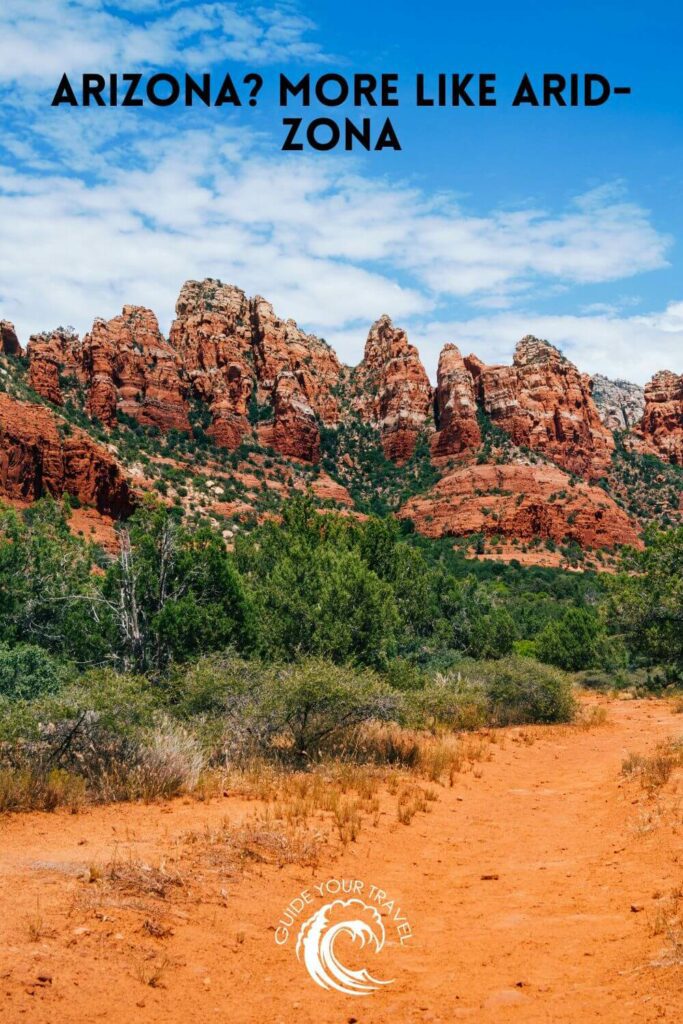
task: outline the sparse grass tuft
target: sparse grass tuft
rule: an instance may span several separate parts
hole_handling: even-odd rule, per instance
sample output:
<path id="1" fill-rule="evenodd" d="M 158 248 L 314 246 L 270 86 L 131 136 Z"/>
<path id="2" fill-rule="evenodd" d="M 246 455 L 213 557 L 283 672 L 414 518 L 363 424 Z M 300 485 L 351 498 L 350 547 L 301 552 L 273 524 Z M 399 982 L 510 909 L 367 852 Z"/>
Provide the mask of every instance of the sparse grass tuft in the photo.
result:
<path id="1" fill-rule="evenodd" d="M 608 722 L 609 718 L 607 710 L 603 705 L 594 705 L 582 707 L 575 719 L 575 726 L 580 730 L 588 731 L 594 728 L 600 727 L 604 725 Z"/>
<path id="2" fill-rule="evenodd" d="M 632 776 L 638 778 L 642 787 L 647 793 L 651 797 L 667 783 L 675 769 L 683 766 L 683 741 L 670 738 L 657 745 L 653 754 L 649 756 L 630 753 L 622 764 L 622 773 L 626 776 Z"/>
<path id="3" fill-rule="evenodd" d="M 397 807 L 397 816 L 400 823 L 406 825 L 410 824 L 414 816 L 419 812 L 426 812 L 428 809 L 428 796 L 426 791 L 422 787 L 409 785 L 404 787 L 398 792 Z"/>
<path id="4" fill-rule="evenodd" d="M 136 971 L 136 975 L 138 979 L 142 984 L 156 989 L 161 988 L 165 988 L 163 978 L 168 969 L 172 964 L 168 957 L 164 957 L 159 960 L 155 960 L 151 962 L 142 962 L 137 965 Z"/>
<path id="5" fill-rule="evenodd" d="M 241 825 L 233 825 L 226 821 L 217 829 L 188 833 L 185 837 L 186 842 L 207 855 L 210 863 L 229 872 L 243 871 L 251 864 L 272 864 L 280 868 L 291 863 L 316 869 L 323 838 L 319 832 L 306 831 L 301 828 L 291 828 L 286 831 L 275 829 L 269 819 L 267 808 L 260 819 Z"/>
<path id="6" fill-rule="evenodd" d="M 172 889 L 181 888 L 186 884 L 183 878 L 177 871 L 169 871 L 163 863 L 156 867 L 131 857 L 124 862 L 115 856 L 103 870 L 101 880 L 110 887 L 130 896 L 139 897 L 152 897 L 165 900 Z"/>
<path id="7" fill-rule="evenodd" d="M 668 943 L 652 966 L 678 966 L 683 965 L 683 894 L 678 890 L 661 901 L 650 924 L 651 934 L 655 937 L 664 937 Z"/>
<path id="8" fill-rule="evenodd" d="M 37 900 L 35 912 L 27 916 L 25 920 L 27 936 L 30 942 L 36 943 L 45 938 L 52 936 L 55 933 L 46 928 L 44 919 L 40 909 L 40 904 Z"/>

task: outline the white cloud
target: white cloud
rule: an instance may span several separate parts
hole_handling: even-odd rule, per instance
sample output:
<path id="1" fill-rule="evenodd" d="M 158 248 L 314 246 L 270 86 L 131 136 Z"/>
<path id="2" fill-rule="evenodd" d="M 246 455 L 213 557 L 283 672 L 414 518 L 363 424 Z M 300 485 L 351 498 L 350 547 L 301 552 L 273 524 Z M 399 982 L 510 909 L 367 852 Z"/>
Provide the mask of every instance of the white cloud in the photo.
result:
<path id="1" fill-rule="evenodd" d="M 235 61 L 259 66 L 292 60 L 314 62 L 328 60 L 319 45 L 306 39 L 316 25 L 288 4 L 260 5 L 224 2 L 197 3 L 177 0 L 161 4 L 140 0 L 120 0 L 116 4 L 101 0 L 4 0 L 0 9 L 0 83 L 54 81 L 55 87 L 63 73 L 129 71 L 152 66 L 180 65 L 189 69 L 207 68 L 217 61 Z M 142 24 L 126 16 L 132 13 L 143 18 Z"/>
<path id="2" fill-rule="evenodd" d="M 440 343 L 450 340 L 478 350 L 487 359 L 507 359 L 518 336 L 539 332 L 565 347 L 582 368 L 642 378 L 670 360 L 681 340 L 680 306 L 651 317 L 622 317 L 610 306 L 596 307 L 587 316 L 543 317 L 511 310 L 529 306 L 532 297 L 564 292 L 574 284 L 607 282 L 664 265 L 668 240 L 650 224 L 647 213 L 612 187 L 575 198 L 565 210 L 501 210 L 476 215 L 447 197 L 434 198 L 410 183 L 366 177 L 347 158 L 285 158 L 245 131 L 234 128 L 170 130 L 154 121 L 140 121 L 136 133 L 123 131 L 120 120 L 95 120 L 96 111 L 83 111 L 88 117 L 73 123 L 69 117 L 36 121 L 33 139 L 20 138 L 13 154 L 24 170 L 0 166 L 0 222 L 4 227 L 0 258 L 0 315 L 15 320 L 22 336 L 61 323 L 72 323 L 83 333 L 96 315 L 113 316 L 127 301 L 151 306 L 168 329 L 179 288 L 186 278 L 219 277 L 270 299 L 279 311 L 338 344 L 341 357 L 354 363 L 361 355 L 368 324 L 384 311 L 408 325 L 432 372 Z M 465 319 L 453 320 L 454 295 L 465 309 Z"/>
<path id="3" fill-rule="evenodd" d="M 547 339 L 561 349 L 583 372 L 604 374 L 609 377 L 627 379 L 643 385 L 657 370 L 670 369 L 679 373 L 683 372 L 683 301 L 670 302 L 663 311 L 627 316 L 615 314 L 589 315 L 539 315 L 532 312 L 518 312 L 476 317 L 464 320 L 413 322 L 410 334 L 431 374 L 435 373 L 439 353 L 445 341 L 456 343 L 464 355 L 473 352 L 488 363 L 509 363 L 517 340 L 528 334 Z"/>

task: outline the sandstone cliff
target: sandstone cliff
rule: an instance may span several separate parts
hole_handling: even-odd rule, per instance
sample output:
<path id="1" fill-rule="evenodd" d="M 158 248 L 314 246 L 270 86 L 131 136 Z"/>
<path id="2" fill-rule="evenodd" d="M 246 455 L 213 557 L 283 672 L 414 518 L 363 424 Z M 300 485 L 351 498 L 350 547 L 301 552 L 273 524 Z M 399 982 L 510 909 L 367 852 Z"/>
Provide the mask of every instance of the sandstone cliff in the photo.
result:
<path id="1" fill-rule="evenodd" d="M 292 371 L 282 370 L 276 377 L 273 390 L 274 416 L 272 446 L 281 454 L 314 463 L 318 462 L 320 454 L 320 435 L 315 413 L 309 401 L 302 381 Z"/>
<path id="2" fill-rule="evenodd" d="M 400 464 L 412 456 L 420 431 L 432 423 L 432 388 L 416 348 L 409 343 L 405 331 L 395 327 L 388 316 L 382 316 L 371 328 L 367 339 L 363 360 L 353 372 L 350 381 L 351 407 L 363 420 L 378 426 L 386 456 Z"/>
<path id="3" fill-rule="evenodd" d="M 602 489 L 583 482 L 572 484 L 568 475 L 557 467 L 546 465 L 474 465 L 451 470 L 426 494 L 413 497 L 401 509 L 399 517 L 412 519 L 420 532 L 431 537 L 482 534 L 524 539 L 543 538 L 559 543 L 574 540 L 583 547 L 594 548 L 637 543 L 637 530 L 628 517 Z"/>
<path id="4" fill-rule="evenodd" d="M 310 406 L 325 425 L 337 424 L 340 416 L 339 404 L 335 392 L 340 379 L 342 367 L 335 353 L 325 342 L 315 336 L 301 331 L 293 320 L 284 321 L 277 317 L 271 304 L 258 295 L 250 302 L 253 330 L 254 359 L 259 399 L 266 401 L 273 397 L 278 373 L 290 371 L 296 375 L 301 389 Z"/>
<path id="5" fill-rule="evenodd" d="M 666 370 L 657 373 L 644 388 L 645 406 L 641 422 L 638 427 L 638 434 L 645 442 L 648 448 L 661 458 L 676 465 L 683 465 L 683 376 Z"/>
<path id="6" fill-rule="evenodd" d="M 0 494 L 14 500 L 32 501 L 49 494 L 58 499 L 65 493 L 75 496 L 84 504 L 94 506 L 100 513 L 118 518 L 130 515 L 135 505 L 135 499 L 119 463 L 104 447 L 95 443 L 86 432 L 61 422 L 47 407 L 18 401 L 0 392 Z"/>
<path id="7" fill-rule="evenodd" d="M 189 280 L 182 288 L 176 306 L 176 318 L 171 328 L 170 343 L 180 360 L 195 397 L 208 405 L 212 421 L 208 432 L 218 444 L 230 448 L 236 448 L 250 429 L 247 413 L 254 377 L 250 312 L 247 297 L 239 288 L 210 279 L 201 282 Z"/>
<path id="8" fill-rule="evenodd" d="M 447 344 L 440 354 L 437 375 L 437 385 L 435 397 L 435 412 L 437 432 L 433 439 L 432 450 L 435 455 L 452 455 L 474 450 L 481 444 L 481 434 L 477 419 L 477 410 L 473 375 L 467 368 L 459 350 L 455 345 Z"/>
<path id="9" fill-rule="evenodd" d="M 509 434 L 514 443 L 537 451 L 571 472 L 593 479 L 603 476 L 609 467 L 614 441 L 611 431 L 603 424 L 591 395 L 589 378 L 583 374 L 551 344 L 527 335 L 517 344 L 512 366 L 485 366 L 475 358 L 468 357 L 465 362 L 475 378 L 478 397 L 491 420 Z"/>
<path id="10" fill-rule="evenodd" d="M 88 388 L 88 411 L 108 427 L 114 425 L 118 412 L 127 415 L 146 426 L 154 426 L 164 431 L 172 429 L 185 430 L 190 428 L 177 354 L 160 333 L 156 317 L 152 311 L 139 306 L 124 306 L 122 314 L 108 321 L 96 319 L 90 333 L 85 336 L 79 354 L 82 374 Z"/>
<path id="11" fill-rule="evenodd" d="M 15 329 L 14 324 L 7 320 L 0 320 L 0 354 L 12 356 L 16 356 L 21 355 L 22 351 Z"/>
<path id="12" fill-rule="evenodd" d="M 60 328 L 53 331 L 33 336 L 29 339 L 27 350 L 29 361 L 29 369 L 28 382 L 34 391 L 53 404 L 61 406 L 63 401 L 60 377 L 78 372 L 74 353 L 78 343 L 77 336 L 66 329 Z"/>

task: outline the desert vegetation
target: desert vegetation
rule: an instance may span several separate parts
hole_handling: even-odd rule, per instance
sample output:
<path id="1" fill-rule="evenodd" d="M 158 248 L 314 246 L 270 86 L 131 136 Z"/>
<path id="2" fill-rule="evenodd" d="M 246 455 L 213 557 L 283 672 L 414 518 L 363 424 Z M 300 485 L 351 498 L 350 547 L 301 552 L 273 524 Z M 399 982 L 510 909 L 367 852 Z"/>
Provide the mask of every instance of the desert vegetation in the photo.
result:
<path id="1" fill-rule="evenodd" d="M 467 761 L 462 738 L 468 732 L 508 725 L 567 723 L 575 716 L 575 683 L 656 691 L 674 685 L 680 671 L 681 531 L 653 535 L 644 551 L 627 553 L 622 574 L 607 578 L 484 563 L 467 572 L 454 548 L 417 537 L 393 518 L 357 520 L 319 511 L 305 495 L 285 504 L 280 521 L 267 520 L 238 538 L 232 552 L 217 529 L 188 526 L 178 510 L 149 499 L 119 530 L 116 556 L 73 536 L 68 527 L 69 505 L 43 499 L 24 512 L 5 508 L 0 519 L 0 810 L 74 808 L 86 801 L 151 800 L 207 788 L 209 778 L 259 769 L 301 775 L 341 765 L 392 766 L 443 784 Z M 425 799 L 409 787 L 399 807 L 399 819 L 409 819 Z M 341 814 L 340 831 L 353 833 L 356 814 L 347 807 Z"/>

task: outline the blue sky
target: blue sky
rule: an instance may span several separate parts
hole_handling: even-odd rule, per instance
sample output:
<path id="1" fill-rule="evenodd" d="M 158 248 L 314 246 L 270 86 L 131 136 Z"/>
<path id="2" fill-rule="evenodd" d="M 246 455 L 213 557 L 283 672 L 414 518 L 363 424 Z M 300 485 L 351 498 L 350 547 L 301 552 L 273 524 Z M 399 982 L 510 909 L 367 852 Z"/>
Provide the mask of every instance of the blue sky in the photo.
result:
<path id="1" fill-rule="evenodd" d="M 468 3 L 274 3 L 125 0 L 3 0 L 0 21 L 0 316 L 14 320 L 24 341 L 31 332 L 69 322 L 85 332 L 96 315 L 111 317 L 128 301 L 153 307 L 166 331 L 184 279 L 216 276 L 271 299 L 280 313 L 329 339 L 348 363 L 360 359 L 369 323 L 385 311 L 408 329 L 432 375 L 442 343 L 450 340 L 490 361 L 507 361 L 518 338 L 531 331 L 557 343 L 583 369 L 644 382 L 659 367 L 683 372 L 683 232 L 681 103 L 683 72 L 678 52 L 683 14 L 674 2 L 491 2 L 479 11 Z M 292 75 L 330 71 L 399 73 L 401 107 L 390 112 L 403 146 L 401 153 L 282 153 L 281 114 L 275 102 L 279 71 Z M 62 73 L 159 71 L 261 73 L 265 80 L 256 109 L 53 109 L 49 103 Z M 507 102 L 524 71 L 539 77 L 543 72 L 597 71 L 634 91 L 597 109 L 513 109 Z M 500 105 L 494 109 L 416 109 L 412 102 L 414 74 L 442 72 L 496 72 Z"/>

